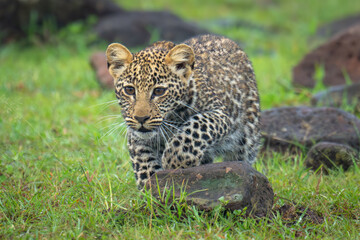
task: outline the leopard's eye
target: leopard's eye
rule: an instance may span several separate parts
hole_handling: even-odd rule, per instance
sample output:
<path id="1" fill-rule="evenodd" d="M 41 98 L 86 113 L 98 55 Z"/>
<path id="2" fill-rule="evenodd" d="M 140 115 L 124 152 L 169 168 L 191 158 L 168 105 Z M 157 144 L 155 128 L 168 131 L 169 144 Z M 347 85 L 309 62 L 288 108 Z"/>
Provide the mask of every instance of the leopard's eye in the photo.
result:
<path id="1" fill-rule="evenodd" d="M 130 86 L 126 86 L 125 88 L 124 86 L 124 92 L 129 95 L 135 95 L 135 88 Z"/>
<path id="2" fill-rule="evenodd" d="M 153 96 L 157 96 L 158 97 L 164 95 L 165 91 L 166 93 L 166 88 L 162 87 L 157 87 L 159 88 L 155 88 L 153 91 Z"/>

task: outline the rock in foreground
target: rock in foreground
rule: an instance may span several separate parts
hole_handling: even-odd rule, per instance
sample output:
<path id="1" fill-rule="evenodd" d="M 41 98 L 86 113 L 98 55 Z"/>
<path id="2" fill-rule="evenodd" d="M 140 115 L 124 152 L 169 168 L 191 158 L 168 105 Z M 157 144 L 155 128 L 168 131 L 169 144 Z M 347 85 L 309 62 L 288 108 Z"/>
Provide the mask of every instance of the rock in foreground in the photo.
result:
<path id="1" fill-rule="evenodd" d="M 305 161 L 306 167 L 311 169 L 316 170 L 323 165 L 323 172 L 328 174 L 328 169 L 339 167 L 341 167 L 346 170 L 353 165 L 353 161 L 357 155 L 355 150 L 346 145 L 326 142 L 322 142 L 315 145 L 309 150 L 308 155 Z"/>
<path id="2" fill-rule="evenodd" d="M 200 210 L 210 210 L 219 205 L 226 203 L 225 208 L 231 210 L 243 209 L 247 206 L 247 213 L 257 216 L 266 216 L 272 209 L 274 194 L 271 185 L 266 177 L 251 167 L 248 163 L 242 162 L 223 162 L 221 163 L 208 164 L 185 169 L 167 170 L 162 171 L 153 176 L 147 186 L 150 187 L 153 195 L 159 197 L 158 185 L 161 193 L 172 186 L 175 188 L 175 197 L 179 198 L 182 191 L 187 193 L 186 201 L 190 204 L 197 206 Z"/>
<path id="3" fill-rule="evenodd" d="M 319 142 L 324 141 L 345 144 L 349 145 L 355 149 L 359 149 L 360 137 L 360 120 L 355 116 L 340 109 L 324 107 L 320 108 L 302 107 L 284 107 L 267 110 L 262 112 L 262 135 L 265 140 L 264 147 L 270 148 L 277 151 L 285 151 L 291 148 L 301 146 L 308 148 Z"/>

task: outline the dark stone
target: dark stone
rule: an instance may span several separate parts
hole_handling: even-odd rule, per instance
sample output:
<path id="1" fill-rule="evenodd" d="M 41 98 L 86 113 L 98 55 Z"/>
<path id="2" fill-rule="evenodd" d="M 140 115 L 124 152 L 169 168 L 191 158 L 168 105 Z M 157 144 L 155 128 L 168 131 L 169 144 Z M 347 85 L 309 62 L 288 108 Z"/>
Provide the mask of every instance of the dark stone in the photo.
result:
<path id="1" fill-rule="evenodd" d="M 347 145 L 327 142 L 320 142 L 312 147 L 309 151 L 307 157 L 305 161 L 305 166 L 314 170 L 318 170 L 322 165 L 324 173 L 328 173 L 328 169 L 334 168 L 341 167 L 346 171 L 350 166 L 352 166 L 357 155 L 356 151 Z"/>
<path id="2" fill-rule="evenodd" d="M 188 204 L 192 204 L 198 207 L 199 209 L 208 211 L 219 205 L 226 203 L 224 207 L 229 210 L 234 210 L 247 208 L 247 212 L 257 216 L 265 216 L 270 213 L 272 208 L 274 195 L 271 185 L 266 177 L 252 168 L 248 163 L 238 161 L 234 162 L 225 162 L 201 165 L 201 166 L 184 169 L 170 170 L 164 170 L 151 177 L 151 181 L 147 185 L 148 189 L 150 187 L 153 195 L 158 198 L 159 194 L 158 185 L 162 194 L 164 190 L 174 186 L 175 192 L 175 197 L 179 198 L 182 190 L 187 193 L 186 200 Z"/>
<path id="3" fill-rule="evenodd" d="M 332 22 L 321 26 L 317 29 L 316 35 L 320 37 L 331 37 L 338 33 L 339 33 L 345 30 L 358 24 L 360 24 L 360 15 L 356 15 L 352 16 L 349 16 Z"/>
<path id="4" fill-rule="evenodd" d="M 93 69 L 95 70 L 97 79 L 99 83 L 103 88 L 110 89 L 114 89 L 114 81 L 108 70 L 106 56 L 104 52 L 95 52 L 90 58 L 90 63 Z"/>
<path id="5" fill-rule="evenodd" d="M 300 107 L 283 107 L 267 110 L 262 112 L 261 125 L 262 123 L 262 136 L 265 140 L 264 147 L 277 151 L 286 151 L 293 148 L 298 149 L 299 146 L 309 148 L 318 142 L 325 141 L 346 144 L 358 150 L 360 146 L 360 120 L 355 116 L 349 113 L 339 109 L 323 107 L 322 108 Z"/>
<path id="6" fill-rule="evenodd" d="M 169 12 L 163 11 L 147 11 L 149 12 L 141 11 L 136 11 L 132 12 L 111 15 L 101 18 L 94 28 L 99 37 L 109 42 L 119 42 L 129 47 L 149 44 L 151 33 L 158 34 L 161 40 L 167 40 L 176 42 L 180 42 L 196 35 L 203 34 L 208 32 L 197 27 L 193 24 L 185 22 L 175 15 Z"/>
<path id="7" fill-rule="evenodd" d="M 33 28 L 35 27 L 40 28 L 49 21 L 53 21 L 59 27 L 63 26 L 73 21 L 87 18 L 88 16 L 93 15 L 101 17 L 110 14 L 123 12 L 123 10 L 110 0 L 30 0 L 0 0 L 0 22 L 1 36 L 6 41 L 13 38 L 19 38 L 28 34 L 29 23 L 37 26 L 30 26 Z"/>
<path id="8" fill-rule="evenodd" d="M 336 36 L 330 40 L 306 55 L 298 65 L 293 68 L 293 82 L 296 86 L 300 86 L 313 88 L 315 85 L 314 76 L 315 70 L 315 66 L 324 66 L 325 75 L 322 83 L 327 86 L 341 85 L 346 83 L 345 72 L 352 82 L 360 82 L 360 23 Z"/>
<path id="9" fill-rule="evenodd" d="M 346 105 L 354 106 L 354 109 L 358 112 L 360 112 L 360 83 L 355 83 L 353 84 L 347 85 L 343 85 L 332 87 L 327 90 L 318 93 L 312 97 L 311 101 L 312 105 L 317 106 L 315 105 L 325 106 L 338 107 Z"/>

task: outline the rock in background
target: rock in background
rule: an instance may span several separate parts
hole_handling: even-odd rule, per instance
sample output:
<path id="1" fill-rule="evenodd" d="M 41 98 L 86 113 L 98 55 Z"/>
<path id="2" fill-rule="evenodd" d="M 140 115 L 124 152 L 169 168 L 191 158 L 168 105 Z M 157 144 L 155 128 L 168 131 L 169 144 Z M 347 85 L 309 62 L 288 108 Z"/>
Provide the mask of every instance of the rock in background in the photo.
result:
<path id="1" fill-rule="evenodd" d="M 298 65 L 293 68 L 293 82 L 296 86 L 313 88 L 316 84 L 314 78 L 316 67 L 323 67 L 325 75 L 322 82 L 326 86 L 335 86 L 315 94 L 311 99 L 311 105 L 316 106 L 330 106 L 331 108 L 290 107 L 267 110 L 263 114 L 263 132 L 266 148 L 278 151 L 294 150 L 309 150 L 305 164 L 309 168 L 316 170 L 322 165 L 326 174 L 329 168 L 341 167 L 345 170 L 354 163 L 351 159 L 359 160 L 357 154 L 360 150 L 360 120 L 354 115 L 332 107 L 345 107 L 353 112 L 359 112 L 360 106 L 360 15 L 355 15 L 334 21 L 319 28 L 316 36 L 325 37 L 332 36 L 332 38 L 305 56 Z"/>
<path id="2" fill-rule="evenodd" d="M 131 12 L 127 12 L 119 14 L 114 14 L 101 18 L 95 26 L 94 29 L 100 38 L 104 39 L 109 42 L 120 42 L 128 47 L 132 47 L 140 45 L 147 45 L 150 40 L 152 32 L 158 34 L 161 40 L 167 40 L 175 42 L 181 42 L 187 39 L 200 34 L 209 33 L 206 31 L 199 28 L 193 23 L 187 23 L 177 16 L 169 12 L 163 11 L 135 11 Z"/>
<path id="3" fill-rule="evenodd" d="M 107 65 L 106 55 L 105 52 L 99 51 L 100 52 L 95 52 L 90 58 L 90 63 L 92 67 L 95 71 L 96 73 L 96 77 L 101 87 L 105 89 L 114 89 L 114 81 L 108 70 Z"/>
<path id="4" fill-rule="evenodd" d="M 357 152 L 353 149 L 347 145 L 335 143 L 325 142 L 320 142 L 312 147 L 309 151 L 307 157 L 305 161 L 305 166 L 315 171 L 322 167 L 325 174 L 329 173 L 329 169 L 333 169 L 338 167 L 342 167 L 346 171 L 349 167 L 353 165 L 354 161 L 357 157 Z"/>
<path id="5" fill-rule="evenodd" d="M 47 21 L 53 21 L 59 28 L 73 21 L 84 19 L 92 15 L 100 17 L 110 14 L 118 13 L 119 14 L 125 12 L 123 10 L 110 0 L 101 0 L 103 1 L 95 0 L 0 0 L 0 27 L 2 31 L 2 37 L 5 42 L 19 39 L 27 35 L 29 27 L 34 27 L 41 28 Z M 35 26 L 29 26 L 29 24 L 33 24 Z"/>
<path id="6" fill-rule="evenodd" d="M 346 73 L 352 82 L 360 82 L 360 23 L 337 35 L 305 56 L 299 64 L 293 68 L 293 81 L 296 86 L 300 86 L 313 88 L 315 85 L 314 75 L 316 66 L 324 66 L 325 74 L 323 81 L 323 84 L 327 86 L 341 85 L 346 83 L 346 79 L 344 73 Z"/>
<path id="7" fill-rule="evenodd" d="M 332 22 L 325 24 L 322 25 L 317 29 L 316 36 L 321 37 L 332 37 L 337 34 L 358 24 L 360 24 L 360 15 L 352 15 L 354 16 L 350 16 L 336 20 Z"/>
<path id="8" fill-rule="evenodd" d="M 264 148 L 283 152 L 293 148 L 299 148 L 304 147 L 308 149 L 318 142 L 326 141 L 336 143 L 346 144 L 360 151 L 360 120 L 355 116 L 340 109 L 324 107 L 320 108 L 303 107 L 284 107 L 267 110 L 262 112 L 261 125 L 262 123 L 262 135 L 265 141 Z"/>
<path id="9" fill-rule="evenodd" d="M 323 91 L 319 92 L 312 97 L 311 102 L 312 106 L 323 106 L 340 107 L 346 105 L 353 106 L 356 112 L 360 112 L 360 81 L 359 83 L 355 83 L 348 85 L 343 85 L 335 86 Z"/>

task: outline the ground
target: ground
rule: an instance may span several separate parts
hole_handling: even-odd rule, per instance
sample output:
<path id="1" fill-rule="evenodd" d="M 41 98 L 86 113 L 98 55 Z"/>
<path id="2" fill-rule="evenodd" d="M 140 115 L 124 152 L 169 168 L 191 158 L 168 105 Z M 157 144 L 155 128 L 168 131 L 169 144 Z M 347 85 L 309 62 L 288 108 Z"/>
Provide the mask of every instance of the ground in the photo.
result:
<path id="1" fill-rule="evenodd" d="M 360 205 L 359 201 L 360 171 L 358 167 L 353 167 L 347 172 L 336 170 L 327 175 L 315 174 L 304 167 L 305 154 L 294 156 L 275 153 L 260 157 L 254 168 L 268 176 L 276 194 L 273 219 L 262 219 L 244 218 L 242 212 L 224 213 L 221 208 L 209 213 L 202 213 L 191 207 L 180 203 L 173 208 L 161 207 L 148 196 L 142 197 L 136 187 L 125 143 L 124 128 L 112 124 L 121 121 L 113 92 L 102 90 L 95 81 L 95 76 L 87 61 L 93 51 L 106 48 L 106 44 L 95 41 L 93 36 L 85 32 L 86 24 L 76 23 L 49 36 L 50 42 L 44 44 L 32 34 L 22 42 L 0 47 L 0 238 L 87 238 L 150 239 L 188 238 L 201 239 L 228 239 L 251 238 L 259 239 L 304 237 L 313 238 L 360 238 Z M 306 1 L 265 0 L 249 1 L 208 1 L 206 5 L 198 1 L 172 1 L 158 0 L 154 3 L 149 1 L 117 1 L 128 9 L 169 9 L 186 19 L 196 21 L 213 31 L 241 42 L 253 63 L 258 82 L 262 108 L 267 109 L 278 106 L 299 105 L 309 105 L 311 95 L 323 87 L 319 86 L 314 90 L 297 90 L 291 84 L 291 68 L 310 50 L 324 40 L 313 38 L 317 27 L 324 23 L 348 15 L 360 12 L 360 5 L 354 5 L 352 0 Z M 230 22 L 236 19 L 241 19 L 251 23 L 240 28 L 223 26 L 212 19 L 225 19 Z M 322 216 L 324 221 L 319 223 L 304 216 L 307 208 Z M 295 210 L 288 206 L 294 201 L 301 215 L 296 218 L 291 218 Z M 321 79 L 321 70 L 316 76 Z M 285 210 L 278 210 L 285 204 Z"/>

